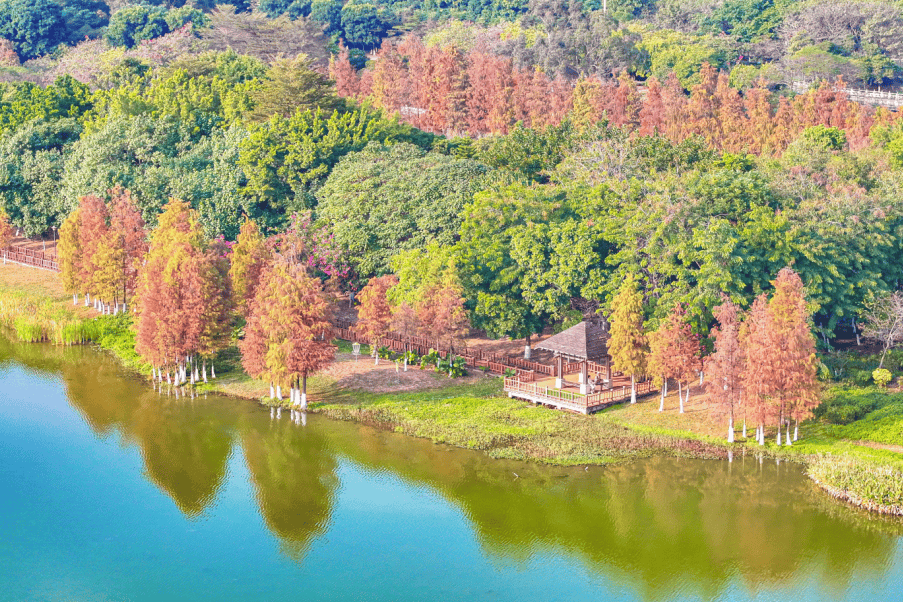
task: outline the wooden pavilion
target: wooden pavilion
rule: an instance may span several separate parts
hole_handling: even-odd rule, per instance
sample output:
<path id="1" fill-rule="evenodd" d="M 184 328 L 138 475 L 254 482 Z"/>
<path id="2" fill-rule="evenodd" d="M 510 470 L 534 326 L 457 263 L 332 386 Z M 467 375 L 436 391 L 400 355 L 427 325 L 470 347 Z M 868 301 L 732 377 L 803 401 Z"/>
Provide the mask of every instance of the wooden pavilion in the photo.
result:
<path id="1" fill-rule="evenodd" d="M 589 384 L 589 375 L 591 368 L 597 374 L 604 373 L 603 388 L 611 388 L 612 378 L 611 358 L 608 352 L 607 342 L 609 338 L 608 332 L 601 325 L 588 321 L 583 321 L 536 345 L 538 349 L 542 349 L 553 352 L 555 357 L 555 388 L 560 389 L 565 385 L 565 375 L 571 372 L 574 363 L 579 363 L 578 382 L 581 394 L 585 395 L 593 391 L 594 387 Z"/>

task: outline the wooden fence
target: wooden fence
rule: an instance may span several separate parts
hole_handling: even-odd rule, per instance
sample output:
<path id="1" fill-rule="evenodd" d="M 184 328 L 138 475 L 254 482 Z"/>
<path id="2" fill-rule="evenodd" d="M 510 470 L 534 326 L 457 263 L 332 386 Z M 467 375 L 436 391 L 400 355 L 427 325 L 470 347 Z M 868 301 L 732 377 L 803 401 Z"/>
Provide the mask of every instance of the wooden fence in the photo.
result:
<path id="1" fill-rule="evenodd" d="M 439 346 L 438 353 L 442 356 L 447 356 L 449 352 L 465 361 L 465 365 L 473 368 L 484 369 L 496 374 L 512 374 L 523 382 L 535 382 L 537 374 L 550 376 L 554 374 L 554 367 L 502 354 L 485 352 L 478 348 L 465 348 L 460 350 Z M 425 355 L 436 348 L 436 342 L 424 337 L 416 336 L 405 337 L 394 332 L 389 332 L 377 342 L 377 347 L 386 347 L 396 352 L 402 353 L 406 350 L 414 351 L 419 355 Z M 341 340 L 365 342 L 356 332 L 354 322 L 346 318 L 341 318 L 334 321 L 333 337 Z"/>
<path id="2" fill-rule="evenodd" d="M 19 263 L 27 266 L 59 272 L 60 270 L 56 256 L 18 246 L 11 246 L 1 251 L 3 261 Z"/>

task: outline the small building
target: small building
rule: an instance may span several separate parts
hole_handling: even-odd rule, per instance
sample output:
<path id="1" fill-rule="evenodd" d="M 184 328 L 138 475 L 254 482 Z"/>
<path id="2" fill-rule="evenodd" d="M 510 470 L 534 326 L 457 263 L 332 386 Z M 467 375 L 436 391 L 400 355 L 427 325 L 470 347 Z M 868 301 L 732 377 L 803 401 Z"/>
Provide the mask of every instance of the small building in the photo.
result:
<path id="1" fill-rule="evenodd" d="M 517 377 L 505 379 L 504 389 L 510 397 L 516 397 L 547 406 L 588 414 L 630 397 L 629 378 L 613 377 L 611 357 L 608 351 L 609 332 L 602 325 L 589 321 L 584 321 L 536 345 L 536 349 L 551 351 L 555 356 L 552 376 L 528 383 Z M 651 380 L 637 385 L 637 394 L 647 394 L 653 390 Z"/>

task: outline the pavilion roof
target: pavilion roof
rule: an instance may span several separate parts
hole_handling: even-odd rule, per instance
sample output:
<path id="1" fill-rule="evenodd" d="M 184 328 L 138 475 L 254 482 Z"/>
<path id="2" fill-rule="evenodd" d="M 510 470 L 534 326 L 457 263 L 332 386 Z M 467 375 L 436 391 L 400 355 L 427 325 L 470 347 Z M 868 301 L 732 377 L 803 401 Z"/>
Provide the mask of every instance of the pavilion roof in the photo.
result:
<path id="1" fill-rule="evenodd" d="M 584 359 L 592 361 L 602 360 L 608 355 L 607 342 L 609 335 L 601 326 L 587 321 L 583 321 L 563 331 L 536 345 L 536 349 L 541 349 L 578 359 Z"/>

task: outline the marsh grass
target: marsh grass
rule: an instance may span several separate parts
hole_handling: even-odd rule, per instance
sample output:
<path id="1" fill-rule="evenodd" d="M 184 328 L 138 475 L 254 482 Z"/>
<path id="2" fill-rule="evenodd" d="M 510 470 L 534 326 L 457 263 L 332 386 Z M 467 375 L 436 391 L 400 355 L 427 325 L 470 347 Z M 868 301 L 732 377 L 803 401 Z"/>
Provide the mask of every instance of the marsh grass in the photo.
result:
<path id="1" fill-rule="evenodd" d="M 96 340 L 101 331 L 96 318 L 87 318 L 58 305 L 44 295 L 3 288 L 0 292 L 0 324 L 12 330 L 20 342 L 48 342 L 60 345 L 71 345 L 88 343 Z"/>
<path id="2" fill-rule="evenodd" d="M 864 464 L 853 459 L 833 456 L 820 456 L 809 463 L 808 475 L 831 494 L 860 506 L 883 513 L 903 515 L 903 471 L 893 466 Z"/>

